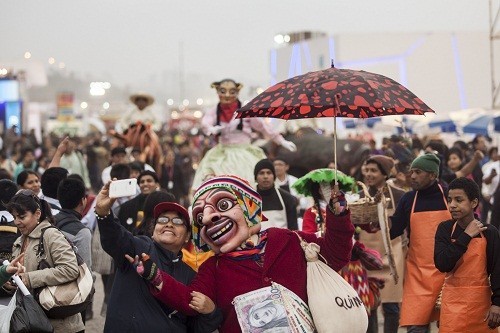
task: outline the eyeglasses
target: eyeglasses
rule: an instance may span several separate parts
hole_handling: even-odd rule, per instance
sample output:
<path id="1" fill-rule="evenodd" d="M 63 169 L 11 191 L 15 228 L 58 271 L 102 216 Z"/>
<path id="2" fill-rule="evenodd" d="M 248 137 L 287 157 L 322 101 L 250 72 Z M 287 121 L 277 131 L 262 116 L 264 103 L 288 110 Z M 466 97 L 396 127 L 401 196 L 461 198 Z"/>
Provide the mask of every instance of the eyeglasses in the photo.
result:
<path id="1" fill-rule="evenodd" d="M 40 205 L 40 200 L 38 197 L 32 190 L 26 189 L 22 189 L 17 192 L 16 191 L 16 196 L 19 195 L 30 197 L 34 200 L 40 210 L 41 204 Z"/>
<path id="2" fill-rule="evenodd" d="M 172 222 L 173 225 L 178 225 L 176 226 L 184 225 L 184 220 L 178 217 L 171 218 L 167 217 L 160 217 L 156 219 L 156 223 L 160 224 L 165 225 L 170 222 Z"/>

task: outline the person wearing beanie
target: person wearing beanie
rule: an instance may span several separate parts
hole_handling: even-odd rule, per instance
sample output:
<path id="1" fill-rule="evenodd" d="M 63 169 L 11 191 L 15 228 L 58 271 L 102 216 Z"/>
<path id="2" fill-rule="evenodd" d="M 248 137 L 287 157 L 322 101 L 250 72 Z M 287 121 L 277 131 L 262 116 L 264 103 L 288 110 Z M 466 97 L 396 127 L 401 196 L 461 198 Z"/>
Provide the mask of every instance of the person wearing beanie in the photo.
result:
<path id="1" fill-rule="evenodd" d="M 439 174 L 440 160 L 436 155 L 431 153 L 427 153 L 414 159 L 411 165 L 411 169 L 419 169 L 428 173 L 433 173 L 437 176 Z"/>
<path id="2" fill-rule="evenodd" d="M 295 197 L 288 192 L 280 188 L 276 188 L 275 185 L 276 172 L 273 163 L 268 159 L 262 159 L 255 165 L 254 172 L 255 180 L 257 183 L 257 192 L 262 196 L 262 208 L 265 215 L 270 220 L 262 225 L 262 231 L 270 227 L 287 228 L 291 230 L 298 230 L 297 217 L 297 201 Z"/>
<path id="3" fill-rule="evenodd" d="M 440 160 L 435 154 L 430 153 L 417 157 L 411 164 L 410 173 L 412 190 L 404 194 L 399 203 L 394 214 L 390 219 L 392 224 L 390 234 L 392 239 L 402 235 L 406 232 L 409 238 L 408 253 L 406 259 L 406 268 L 403 280 L 403 297 L 401 309 L 400 326 L 406 326 L 408 331 L 421 332 L 428 330 L 431 322 L 438 320 L 439 312 L 435 306 L 444 282 L 445 274 L 440 272 L 434 265 L 434 239 L 438 225 L 442 222 L 451 219 L 451 215 L 448 210 L 447 199 L 447 190 L 439 184 L 438 179 Z"/>
<path id="4" fill-rule="evenodd" d="M 383 268 L 380 270 L 368 270 L 367 272 L 369 277 L 385 280 L 385 284 L 384 288 L 380 289 L 380 295 L 384 318 L 384 333 L 396 333 L 398 330 L 400 309 L 399 304 L 402 300 L 403 289 L 401 281 L 404 273 L 404 253 L 402 236 L 399 236 L 391 241 L 393 258 L 394 258 L 395 268 L 399 277 L 399 282 L 396 284 L 391 274 L 388 257 L 383 255 Z M 364 181 L 367 186 L 370 196 L 375 196 L 378 192 L 382 191 L 386 198 L 391 198 L 386 209 L 388 216 L 392 216 L 401 198 L 404 194 L 404 191 L 388 184 L 387 181 L 391 176 L 395 161 L 391 158 L 383 155 L 375 155 L 368 158 L 364 164 Z M 368 248 L 373 249 L 382 254 L 386 253 L 383 240 L 385 236 L 381 233 L 379 225 L 385 221 L 375 221 L 374 225 L 362 225 L 367 227 L 362 229 L 359 234 L 359 241 Z M 378 327 L 377 308 L 372 308 L 369 317 L 369 324 L 367 332 L 376 332 Z M 359 195 L 364 196 L 364 192 L 362 190 Z"/>

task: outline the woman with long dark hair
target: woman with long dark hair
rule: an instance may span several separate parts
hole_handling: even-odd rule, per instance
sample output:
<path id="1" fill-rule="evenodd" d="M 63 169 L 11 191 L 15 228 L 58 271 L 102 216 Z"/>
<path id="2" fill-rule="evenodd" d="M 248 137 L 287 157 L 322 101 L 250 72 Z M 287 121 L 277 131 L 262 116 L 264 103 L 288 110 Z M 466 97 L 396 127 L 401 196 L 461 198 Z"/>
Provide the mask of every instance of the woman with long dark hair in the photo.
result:
<path id="1" fill-rule="evenodd" d="M 14 216 L 14 222 L 22 235 L 14 242 L 12 255 L 14 259 L 24 253 L 24 257 L 20 261 L 26 267 L 26 272 L 19 275 L 26 286 L 31 291 L 40 287 L 60 285 L 74 280 L 78 277 L 79 273 L 76 255 L 73 249 L 62 233 L 56 228 L 51 228 L 54 222 L 50 207 L 46 201 L 39 199 L 33 191 L 24 189 L 18 192 L 7 205 L 7 209 Z M 50 319 L 55 333 L 62 332 L 66 333 L 83 332 L 85 328 L 80 313 L 61 319 Z M 45 228 L 43 238 L 46 260 L 50 267 L 42 270 L 38 270 L 38 261 L 37 252 L 40 239 Z"/>

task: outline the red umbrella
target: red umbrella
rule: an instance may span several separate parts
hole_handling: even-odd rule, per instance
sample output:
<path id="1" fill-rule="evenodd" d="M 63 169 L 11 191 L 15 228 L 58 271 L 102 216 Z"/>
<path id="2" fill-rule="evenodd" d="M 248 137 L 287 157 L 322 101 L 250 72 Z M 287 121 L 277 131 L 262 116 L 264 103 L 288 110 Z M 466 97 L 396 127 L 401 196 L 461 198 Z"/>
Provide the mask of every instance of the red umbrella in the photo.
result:
<path id="1" fill-rule="evenodd" d="M 319 117 L 333 117 L 336 128 L 336 117 L 365 118 L 389 115 L 422 115 L 426 112 L 434 112 L 430 107 L 400 83 L 382 75 L 368 72 L 348 69 L 336 69 L 332 64 L 331 68 L 301 75 L 283 81 L 272 86 L 237 111 L 237 118 L 258 117 L 267 117 L 278 118 L 286 120 Z M 337 158 L 335 148 L 335 163 Z"/>

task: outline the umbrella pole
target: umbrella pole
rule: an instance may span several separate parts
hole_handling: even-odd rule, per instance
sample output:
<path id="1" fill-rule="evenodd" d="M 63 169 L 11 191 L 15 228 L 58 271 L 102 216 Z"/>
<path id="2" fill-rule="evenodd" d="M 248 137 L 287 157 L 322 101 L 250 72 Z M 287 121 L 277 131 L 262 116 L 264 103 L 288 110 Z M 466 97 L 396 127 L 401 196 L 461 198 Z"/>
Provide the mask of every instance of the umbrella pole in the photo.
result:
<path id="1" fill-rule="evenodd" d="M 335 170 L 335 174 L 334 178 L 336 186 L 338 184 L 337 179 L 337 148 L 336 150 L 337 144 L 337 134 L 336 132 L 337 128 L 336 117 L 336 113 L 334 116 L 334 152 Z"/>
<path id="2" fill-rule="evenodd" d="M 338 97 L 340 97 L 340 95 L 339 94 L 335 94 L 334 99 L 335 97 L 335 102 L 334 121 L 334 152 L 335 172 L 334 176 L 335 184 L 336 185 L 338 185 L 337 174 L 338 165 L 337 164 L 337 121 L 336 123 L 337 113 L 341 114 L 340 113 L 339 102 Z"/>

